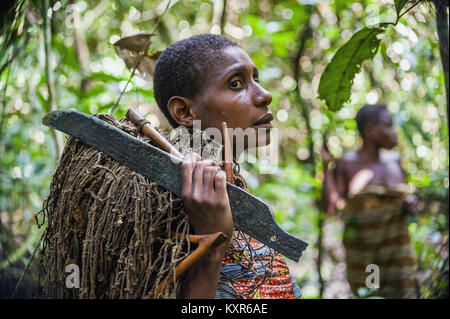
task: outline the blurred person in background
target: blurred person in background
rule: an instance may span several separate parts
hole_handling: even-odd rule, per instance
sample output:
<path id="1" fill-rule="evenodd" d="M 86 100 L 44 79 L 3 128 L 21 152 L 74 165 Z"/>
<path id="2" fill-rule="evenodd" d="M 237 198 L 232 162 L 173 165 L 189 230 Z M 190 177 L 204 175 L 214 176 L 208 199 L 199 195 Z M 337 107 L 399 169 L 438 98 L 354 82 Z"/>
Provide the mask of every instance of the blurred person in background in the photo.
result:
<path id="1" fill-rule="evenodd" d="M 355 296 L 360 295 L 361 287 L 369 290 L 372 295 L 388 298 L 418 298 L 418 293 L 416 277 L 417 261 L 412 249 L 406 218 L 407 214 L 417 212 L 417 196 L 408 193 L 405 181 L 405 174 L 400 163 L 400 155 L 392 150 L 397 144 L 397 134 L 393 125 L 392 116 L 385 105 L 364 105 L 356 115 L 357 126 L 364 143 L 360 149 L 351 151 L 335 162 L 325 143 L 321 153 L 324 164 L 324 183 L 322 191 L 322 199 L 326 213 L 333 215 L 339 210 L 345 226 L 343 243 L 346 251 L 347 279 Z"/>

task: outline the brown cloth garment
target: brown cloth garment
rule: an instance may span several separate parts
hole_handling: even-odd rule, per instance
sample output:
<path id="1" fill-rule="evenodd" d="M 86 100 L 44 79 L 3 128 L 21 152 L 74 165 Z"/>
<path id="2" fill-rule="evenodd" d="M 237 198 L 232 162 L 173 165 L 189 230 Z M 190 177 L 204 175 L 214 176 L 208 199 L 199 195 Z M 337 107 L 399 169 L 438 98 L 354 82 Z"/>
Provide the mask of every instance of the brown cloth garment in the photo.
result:
<path id="1" fill-rule="evenodd" d="M 412 249 L 407 225 L 403 211 L 403 198 L 405 193 L 401 187 L 389 188 L 379 185 L 368 185 L 362 191 L 350 198 L 343 216 L 345 223 L 344 240 L 343 240 L 346 251 L 347 277 L 354 294 L 357 295 L 358 287 L 367 287 L 366 279 L 373 271 L 365 268 L 373 263 L 379 267 L 379 289 L 375 290 L 372 295 L 387 298 L 418 298 L 416 276 L 417 262 Z"/>

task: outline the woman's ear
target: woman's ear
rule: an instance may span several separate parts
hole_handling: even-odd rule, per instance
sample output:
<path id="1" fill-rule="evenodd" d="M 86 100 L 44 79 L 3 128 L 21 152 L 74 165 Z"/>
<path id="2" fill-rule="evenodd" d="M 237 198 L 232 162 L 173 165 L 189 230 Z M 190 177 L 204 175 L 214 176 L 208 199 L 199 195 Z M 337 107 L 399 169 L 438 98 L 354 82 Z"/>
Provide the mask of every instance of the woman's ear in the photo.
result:
<path id="1" fill-rule="evenodd" d="M 375 136 L 376 138 L 377 133 L 376 128 L 377 130 L 377 124 L 374 120 L 367 122 L 364 129 L 364 135 L 366 139 L 373 139 Z"/>
<path id="2" fill-rule="evenodd" d="M 175 122 L 182 126 L 189 127 L 193 127 L 192 101 L 189 99 L 184 97 L 174 96 L 169 99 L 167 106 L 169 113 Z"/>

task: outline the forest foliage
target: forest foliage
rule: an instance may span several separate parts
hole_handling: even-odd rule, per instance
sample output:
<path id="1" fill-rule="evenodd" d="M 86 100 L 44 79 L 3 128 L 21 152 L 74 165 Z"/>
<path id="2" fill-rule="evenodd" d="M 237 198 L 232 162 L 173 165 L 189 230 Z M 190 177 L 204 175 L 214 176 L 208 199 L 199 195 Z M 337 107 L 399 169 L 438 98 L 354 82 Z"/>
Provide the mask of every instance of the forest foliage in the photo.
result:
<path id="1" fill-rule="evenodd" d="M 274 96 L 271 106 L 279 136 L 279 161 L 274 174 L 260 174 L 260 164 L 242 164 L 241 170 L 253 194 L 271 204 L 278 222 L 283 229 L 307 241 L 310 245 L 298 264 L 289 263 L 306 298 L 351 298 L 346 278 L 342 249 L 342 223 L 337 217 L 325 217 L 318 207 L 323 176 L 320 152 L 325 136 L 331 154 L 337 158 L 361 145 L 354 119 L 357 110 L 364 104 L 385 103 L 393 114 L 399 137 L 399 148 L 409 187 L 420 195 L 424 204 L 424 213 L 409 220 L 409 228 L 419 261 L 422 298 L 435 297 L 446 282 L 439 282 L 437 269 L 448 267 L 448 252 L 442 250 L 448 240 L 448 142 L 447 101 L 434 6 L 429 2 L 381 0 L 377 1 L 265 0 L 260 1 L 238 0 L 162 0 L 158 1 L 128 0 L 81 1 L 69 0 L 22 0 L 15 2 L 10 12 L 2 11 L 0 46 L 0 296 L 9 296 L 29 263 L 44 228 L 37 228 L 34 215 L 42 209 L 42 203 L 48 195 L 51 178 L 64 143 L 64 137 L 41 124 L 42 116 L 53 109 L 73 109 L 90 114 L 114 112 L 115 118 L 122 118 L 129 107 L 134 107 L 156 127 L 170 129 L 155 103 L 151 77 L 131 76 L 133 69 L 123 61 L 114 43 L 125 37 L 143 33 L 153 33 L 147 56 L 153 56 L 175 41 L 200 33 L 222 33 L 239 43 L 249 54 L 259 69 L 261 84 Z M 32 262 L 17 294 L 30 297 L 31 292 L 25 288 L 38 279 Z M 340 72 L 343 76 L 339 82 L 336 77 Z"/>

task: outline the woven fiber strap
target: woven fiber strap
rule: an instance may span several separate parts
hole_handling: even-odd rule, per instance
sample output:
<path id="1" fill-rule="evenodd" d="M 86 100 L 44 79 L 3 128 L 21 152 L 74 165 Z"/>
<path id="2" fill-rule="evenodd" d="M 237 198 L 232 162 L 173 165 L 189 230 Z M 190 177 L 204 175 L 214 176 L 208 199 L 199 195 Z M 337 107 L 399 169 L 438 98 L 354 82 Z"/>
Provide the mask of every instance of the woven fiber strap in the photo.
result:
<path id="1" fill-rule="evenodd" d="M 144 119 L 143 119 L 139 121 L 137 125 L 137 128 L 138 132 L 141 132 L 142 127 L 146 124 L 151 124 L 148 120 Z"/>

